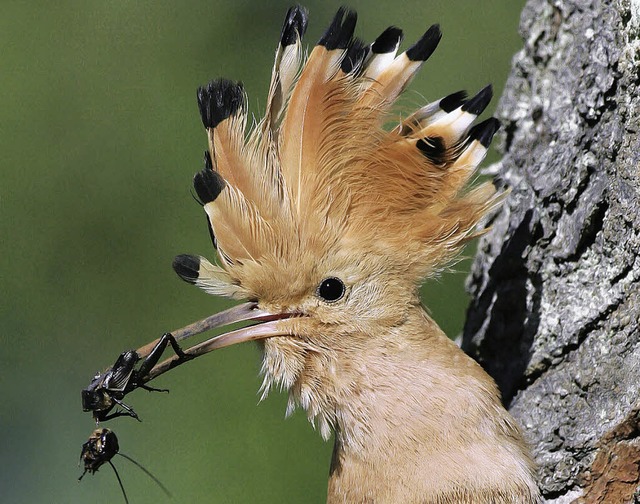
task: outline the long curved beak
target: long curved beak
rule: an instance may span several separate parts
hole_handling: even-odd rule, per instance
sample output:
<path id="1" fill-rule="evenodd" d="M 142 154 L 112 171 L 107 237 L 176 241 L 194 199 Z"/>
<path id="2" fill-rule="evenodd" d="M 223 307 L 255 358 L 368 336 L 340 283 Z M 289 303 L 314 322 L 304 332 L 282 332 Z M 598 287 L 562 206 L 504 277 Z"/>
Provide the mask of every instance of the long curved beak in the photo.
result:
<path id="1" fill-rule="evenodd" d="M 246 321 L 258 322 L 257 324 L 235 330 L 213 337 L 179 352 L 151 368 L 144 376 L 142 382 L 146 383 L 167 371 L 187 361 L 215 350 L 247 341 L 252 341 L 279 336 L 287 336 L 288 332 L 277 327 L 279 320 L 297 316 L 292 313 L 282 313 L 274 314 L 258 308 L 257 303 L 248 302 L 223 311 L 170 333 L 174 340 L 178 342 L 209 330 L 239 322 Z M 140 359 L 145 359 L 156 349 L 162 338 L 159 338 L 136 350 Z"/>

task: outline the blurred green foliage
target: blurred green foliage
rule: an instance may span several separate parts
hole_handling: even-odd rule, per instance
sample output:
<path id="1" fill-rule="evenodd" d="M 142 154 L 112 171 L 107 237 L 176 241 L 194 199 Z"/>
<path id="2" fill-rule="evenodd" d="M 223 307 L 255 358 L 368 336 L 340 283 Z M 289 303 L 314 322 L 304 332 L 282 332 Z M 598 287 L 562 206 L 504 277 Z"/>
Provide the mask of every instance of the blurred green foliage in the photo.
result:
<path id="1" fill-rule="evenodd" d="M 1 18 L 0 212 L 1 259 L 0 350 L 0 485 L 5 503 L 38 503 L 123 502 L 109 467 L 77 484 L 79 448 L 94 427 L 89 415 L 81 412 L 80 392 L 96 371 L 114 362 L 118 354 L 228 305 L 178 280 L 170 266 L 173 255 L 184 252 L 212 254 L 204 217 L 190 195 L 192 173 L 200 169 L 205 140 L 196 106 L 195 87 L 221 75 L 244 81 L 254 114 L 263 110 L 273 55 L 288 2 L 193 0 L 180 2 L 118 1 L 5 2 Z M 331 450 L 299 413 L 283 422 L 285 396 L 277 393 L 258 406 L 259 350 L 251 344 L 214 353 L 171 372 L 156 385 L 172 388 L 170 395 L 137 392 L 129 397 L 144 423 L 122 418 L 109 423 L 119 436 L 122 450 L 148 467 L 174 492 L 173 502 L 323 502 Z M 498 97 L 508 73 L 511 55 L 519 48 L 518 17 L 524 1 L 427 1 L 381 2 L 361 0 L 349 4 L 361 14 L 358 35 L 370 41 L 390 23 L 403 27 L 409 45 L 432 23 L 440 22 L 445 38 L 406 95 L 404 103 L 412 107 L 465 87 L 472 93 L 492 81 Z M 461 330 L 467 299 L 462 286 L 468 262 L 456 266 L 460 272 L 424 286 L 425 299 L 439 323 L 453 337 Z M 115 459 L 132 503 L 170 502 L 150 480 L 124 459 Z M 312 45 L 327 25 L 339 3 L 311 1 L 307 43 Z"/>

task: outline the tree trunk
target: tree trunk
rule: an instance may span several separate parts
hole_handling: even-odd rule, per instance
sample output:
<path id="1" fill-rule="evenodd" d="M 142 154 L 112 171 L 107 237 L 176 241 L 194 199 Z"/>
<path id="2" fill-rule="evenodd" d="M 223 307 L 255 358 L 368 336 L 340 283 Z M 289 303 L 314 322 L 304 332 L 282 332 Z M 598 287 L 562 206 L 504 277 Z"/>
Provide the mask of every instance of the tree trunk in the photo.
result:
<path id="1" fill-rule="evenodd" d="M 464 331 L 463 348 L 476 358 L 499 383 L 506 403 L 525 430 L 539 465 L 540 487 L 548 503 L 574 502 L 603 503 L 640 502 L 640 287 L 640 39 L 640 0 L 529 0 L 520 20 L 525 47 L 514 57 L 513 68 L 497 113 L 504 126 L 502 141 L 503 158 L 493 171 L 512 190 L 501 212 L 492 219 L 492 229 L 481 241 L 468 286 L 473 297 Z"/>

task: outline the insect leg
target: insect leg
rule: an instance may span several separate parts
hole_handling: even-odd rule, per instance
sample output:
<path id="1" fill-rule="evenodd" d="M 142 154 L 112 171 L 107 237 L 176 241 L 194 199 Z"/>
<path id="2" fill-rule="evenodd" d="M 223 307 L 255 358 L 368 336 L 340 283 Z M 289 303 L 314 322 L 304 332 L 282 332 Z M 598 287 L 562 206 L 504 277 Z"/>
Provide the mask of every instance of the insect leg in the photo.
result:
<path id="1" fill-rule="evenodd" d="M 127 404 L 112 396 L 112 400 L 121 407 L 122 407 L 124 411 L 117 411 L 113 413 L 107 415 L 101 416 L 97 419 L 100 421 L 105 421 L 122 416 L 129 416 L 134 418 L 139 421 L 141 421 L 136 412 L 129 406 Z"/>
<path id="2" fill-rule="evenodd" d="M 181 348 L 171 333 L 165 333 L 159 340 L 155 346 L 144 360 L 136 373 L 142 383 L 136 384 L 148 390 L 160 390 L 144 387 L 144 378 L 149 372 L 159 361 L 167 346 L 170 345 L 177 356 L 181 360 L 190 358 L 188 357 Z"/>

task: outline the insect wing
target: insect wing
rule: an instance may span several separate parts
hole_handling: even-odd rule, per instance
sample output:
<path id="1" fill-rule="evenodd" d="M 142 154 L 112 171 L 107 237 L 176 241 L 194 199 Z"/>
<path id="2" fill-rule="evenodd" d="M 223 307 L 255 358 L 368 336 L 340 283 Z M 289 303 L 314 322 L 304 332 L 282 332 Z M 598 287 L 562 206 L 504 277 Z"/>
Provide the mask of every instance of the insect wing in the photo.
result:
<path id="1" fill-rule="evenodd" d="M 139 359 L 138 355 L 133 349 L 128 351 L 124 352 L 119 356 L 104 382 L 104 387 L 111 391 L 124 391 L 128 384 L 135 366 Z"/>

